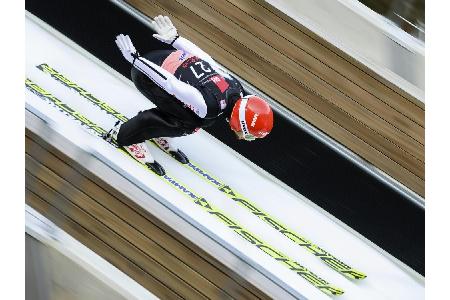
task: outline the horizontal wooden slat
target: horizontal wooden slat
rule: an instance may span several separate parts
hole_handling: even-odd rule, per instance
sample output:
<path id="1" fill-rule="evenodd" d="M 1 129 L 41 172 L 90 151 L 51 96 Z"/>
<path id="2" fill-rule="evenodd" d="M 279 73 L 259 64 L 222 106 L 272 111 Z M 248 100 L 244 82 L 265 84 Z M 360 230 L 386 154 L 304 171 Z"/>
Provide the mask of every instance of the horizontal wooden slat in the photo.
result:
<path id="1" fill-rule="evenodd" d="M 140 284 L 162 299 L 183 299 L 153 277 L 144 271 L 138 266 L 121 254 L 116 250 L 108 245 L 85 228 L 80 225 L 75 221 L 62 213 L 55 207 L 51 205 L 42 198 L 28 189 L 26 189 L 25 194 L 26 203 L 35 209 L 40 213 L 45 216 L 73 237 L 107 260 L 116 267 L 124 272 Z"/>
<path id="2" fill-rule="evenodd" d="M 236 0 L 227 0 L 232 2 L 251 6 L 250 10 L 255 12 L 264 21 L 269 23 L 271 27 L 276 28 L 278 33 L 289 38 L 290 41 L 296 42 L 309 52 L 334 68 L 340 73 L 389 104 L 395 109 L 403 113 L 423 127 L 424 125 L 424 110 L 425 106 L 423 102 L 415 98 L 389 81 L 383 78 L 367 67 L 335 46 L 331 44 L 313 32 L 263 0 L 242 1 Z"/>
<path id="3" fill-rule="evenodd" d="M 206 297 L 187 283 L 174 273 L 158 262 L 158 255 L 161 253 L 151 253 L 156 250 L 151 247 L 143 249 L 134 244 L 136 241 L 130 241 L 127 239 L 134 239 L 134 233 L 129 232 L 124 236 L 114 231 L 118 226 L 111 228 L 101 222 L 98 218 L 102 217 L 105 219 L 112 217 L 105 212 L 97 211 L 91 206 L 84 209 L 73 203 L 72 201 L 79 199 L 85 203 L 92 204 L 79 193 L 74 193 L 69 200 L 44 182 L 38 179 L 26 171 L 27 188 L 42 198 L 45 198 L 53 206 L 69 217 L 77 221 L 84 227 L 110 245 L 119 252 L 125 255 L 134 263 L 139 266 L 152 276 L 156 278 L 169 288 L 179 295 L 184 298 L 197 299 L 205 299 Z M 53 183 L 59 185 L 58 190 L 65 193 L 64 189 L 69 187 L 69 185 L 59 180 Z M 55 178 L 46 178 L 51 174 L 46 174 L 48 171 L 42 168 L 39 175 L 41 179 L 46 179 L 51 180 Z M 27 159 L 26 164 L 33 170 L 31 159 Z M 176 263 L 171 266 L 176 269 Z M 115 219 L 111 219 L 112 222 L 116 221 Z M 150 253 L 154 254 L 152 256 L 148 255 Z"/>
<path id="4" fill-rule="evenodd" d="M 332 93 L 328 91 L 329 100 L 314 91 L 309 86 L 303 85 L 298 81 L 277 66 L 267 63 L 277 61 L 279 55 L 266 56 L 265 60 L 261 60 L 262 52 L 258 55 L 245 49 L 241 43 L 245 40 L 241 36 L 239 41 L 224 33 L 218 22 L 213 19 L 220 19 L 220 14 L 207 7 L 200 1 L 189 2 L 182 0 L 173 1 L 141 0 L 129 0 L 128 2 L 151 17 L 161 13 L 171 16 L 180 33 L 184 34 L 209 53 L 221 63 L 329 135 L 347 147 L 418 193 L 423 195 L 424 187 L 424 148 L 422 144 L 403 133 L 398 133 L 403 137 L 393 134 L 397 129 L 380 118 L 373 124 L 368 125 L 368 118 L 377 116 L 368 110 L 360 110 L 359 118 L 365 118 L 365 123 L 352 115 L 350 106 L 346 103 L 351 100 L 336 100 Z M 397 115 L 398 120 L 393 116 L 391 122 L 396 122 L 396 126 L 409 126 L 402 121 L 406 121 L 419 127 L 417 138 L 421 139 L 422 134 L 419 125 L 401 115 Z M 239 36 L 244 29 L 235 27 L 228 34 Z M 353 87 L 361 92 L 361 88 L 347 80 Z M 384 122 L 385 126 L 391 126 L 389 130 L 378 125 Z M 389 139 L 385 135 L 390 129 L 391 135 Z M 258 43 L 258 49 L 265 45 Z M 246 39 L 252 38 L 247 32 Z M 202 17 L 192 12 L 202 13 Z M 222 22 L 230 24 L 230 20 Z M 291 72 L 295 72 L 295 68 L 291 68 Z M 354 102 L 350 105 L 360 105 Z M 345 110 L 341 105 L 347 105 Z M 379 101 L 380 106 L 384 103 Z"/>
<path id="5" fill-rule="evenodd" d="M 389 111 L 390 115 L 386 116 L 386 120 L 406 118 L 419 126 L 423 127 L 424 110 L 416 105 L 412 105 L 408 110 L 405 106 L 411 103 L 351 63 L 292 26 L 282 26 L 286 21 L 267 11 L 263 7 L 252 1 L 227 0 L 219 2 L 203 1 L 211 6 L 244 29 L 251 28 L 251 32 L 270 46 L 291 58 L 314 74 L 319 74 L 327 82 L 353 98 L 361 98 L 364 106 L 379 115 L 379 112 Z M 423 135 L 413 130 L 411 133 L 414 138 L 423 144 Z M 395 101 L 400 102 L 400 106 L 391 103 Z M 388 110 L 390 105 L 394 110 Z"/>
<path id="6" fill-rule="evenodd" d="M 281 36 L 276 34 L 272 31 L 247 15 L 238 8 L 225 1 L 218 2 L 194 0 L 176 0 L 181 4 L 203 18 L 207 22 L 214 25 L 230 38 L 234 39 L 249 51 L 254 52 L 263 64 L 273 65 L 279 68 L 279 72 L 285 73 L 296 80 L 299 84 L 303 84 L 341 109 L 350 114 L 359 121 L 364 123 L 376 131 L 380 132 L 392 141 L 401 145 L 405 144 L 405 149 L 423 161 L 418 150 L 423 146 L 424 140 L 422 127 L 395 110 L 391 110 L 389 106 L 344 77 L 328 66 L 294 46 Z M 394 125 L 392 120 L 402 120 Z M 406 148 L 409 144 L 413 144 L 411 148 Z"/>

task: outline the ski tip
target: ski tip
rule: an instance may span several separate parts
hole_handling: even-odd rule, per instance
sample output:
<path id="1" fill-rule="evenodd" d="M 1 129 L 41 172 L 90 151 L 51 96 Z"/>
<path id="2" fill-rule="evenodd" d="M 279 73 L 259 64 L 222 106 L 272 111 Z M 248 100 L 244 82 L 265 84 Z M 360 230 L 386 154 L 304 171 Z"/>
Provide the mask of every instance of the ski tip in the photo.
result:
<path id="1" fill-rule="evenodd" d="M 330 285 L 325 285 L 327 286 L 322 286 L 318 287 L 321 291 L 330 296 L 339 296 L 344 294 L 344 290 L 341 289 L 337 287 L 334 287 Z"/>

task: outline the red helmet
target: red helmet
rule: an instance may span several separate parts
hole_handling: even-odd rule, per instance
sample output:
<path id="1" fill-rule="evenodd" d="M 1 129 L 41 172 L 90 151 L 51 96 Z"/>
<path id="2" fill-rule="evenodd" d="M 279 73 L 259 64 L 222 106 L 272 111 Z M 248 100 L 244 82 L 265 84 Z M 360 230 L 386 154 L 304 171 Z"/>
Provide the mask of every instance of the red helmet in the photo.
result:
<path id="1" fill-rule="evenodd" d="M 266 101 L 254 95 L 249 95 L 238 100 L 235 104 L 232 111 L 229 123 L 232 130 L 241 135 L 246 140 L 253 140 L 256 138 L 262 138 L 269 134 L 273 126 L 273 114 L 272 110 Z"/>

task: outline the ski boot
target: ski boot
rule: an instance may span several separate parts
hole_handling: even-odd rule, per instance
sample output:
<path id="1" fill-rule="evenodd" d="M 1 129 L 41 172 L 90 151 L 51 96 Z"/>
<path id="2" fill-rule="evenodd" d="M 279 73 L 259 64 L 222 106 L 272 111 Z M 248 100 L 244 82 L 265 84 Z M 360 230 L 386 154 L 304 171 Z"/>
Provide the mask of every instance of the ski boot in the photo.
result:
<path id="1" fill-rule="evenodd" d="M 121 146 L 120 148 L 124 149 L 128 154 L 141 163 L 146 165 L 148 167 L 155 173 L 160 176 L 164 176 L 165 172 L 164 168 L 156 161 L 154 159 L 150 153 L 145 142 L 140 143 L 127 146 Z M 121 121 L 117 121 L 112 129 L 102 136 L 106 141 L 111 142 L 117 143 L 117 135 L 122 124 Z"/>
<path id="2" fill-rule="evenodd" d="M 117 140 L 117 135 L 119 131 L 121 125 L 122 125 L 121 121 L 118 120 L 112 128 L 106 133 L 102 135 L 102 138 L 108 142 L 110 143 L 112 142 L 116 142 Z"/>
<path id="3" fill-rule="evenodd" d="M 165 171 L 163 167 L 156 161 L 154 159 L 150 153 L 145 142 L 141 142 L 143 143 L 139 143 L 128 146 L 123 146 L 123 150 L 124 149 L 134 158 L 141 163 L 146 165 L 148 167 L 155 173 L 160 176 L 164 176 L 165 175 Z"/>
<path id="4" fill-rule="evenodd" d="M 174 158 L 178 161 L 183 164 L 188 164 L 189 160 L 187 156 L 179 149 L 174 147 L 171 143 L 171 139 L 169 138 L 159 137 L 161 138 L 153 138 L 152 141 L 155 144 L 165 152 L 172 156 Z"/>

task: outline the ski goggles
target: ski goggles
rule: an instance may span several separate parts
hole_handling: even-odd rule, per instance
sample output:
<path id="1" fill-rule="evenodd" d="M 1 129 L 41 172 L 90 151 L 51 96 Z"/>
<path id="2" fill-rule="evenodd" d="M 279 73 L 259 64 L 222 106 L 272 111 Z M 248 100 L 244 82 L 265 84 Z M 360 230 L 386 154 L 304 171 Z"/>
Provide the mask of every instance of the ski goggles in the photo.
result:
<path id="1" fill-rule="evenodd" d="M 239 111 L 239 120 L 241 128 L 242 136 L 242 138 L 246 140 L 247 141 L 252 141 L 256 139 L 256 137 L 249 132 L 248 127 L 246 122 L 245 113 L 245 109 L 249 98 L 243 97 L 240 104 Z"/>

